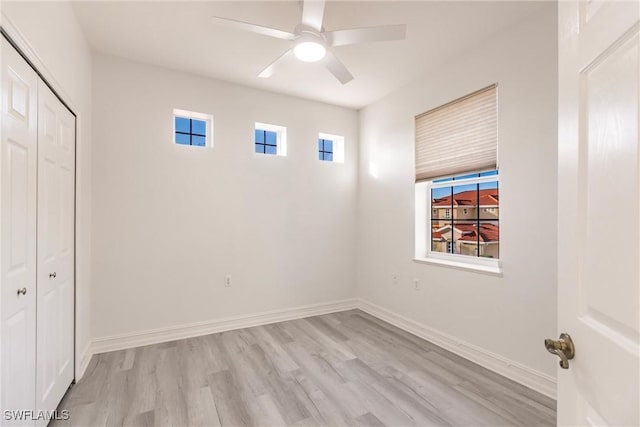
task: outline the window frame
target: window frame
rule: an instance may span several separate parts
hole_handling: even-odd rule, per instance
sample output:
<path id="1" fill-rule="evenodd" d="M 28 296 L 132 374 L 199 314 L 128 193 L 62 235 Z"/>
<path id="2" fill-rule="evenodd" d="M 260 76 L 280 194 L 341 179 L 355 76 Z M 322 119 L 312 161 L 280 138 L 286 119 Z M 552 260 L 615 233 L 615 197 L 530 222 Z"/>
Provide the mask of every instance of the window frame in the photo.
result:
<path id="1" fill-rule="evenodd" d="M 494 182 L 500 183 L 500 174 L 499 174 L 455 180 L 448 180 L 443 182 L 425 181 L 415 183 L 415 250 L 414 261 L 438 264 L 467 269 L 471 269 L 489 273 L 502 274 L 502 251 L 499 258 L 492 258 L 437 252 L 431 250 L 433 209 L 431 201 L 431 194 L 433 189 Z M 488 170 L 457 174 L 455 176 L 484 173 Z M 502 222 L 503 218 L 501 214 L 497 221 Z"/>
<path id="2" fill-rule="evenodd" d="M 172 124 L 173 128 L 173 144 L 178 146 L 204 148 L 213 147 L 214 137 L 213 139 L 214 127 L 213 115 L 208 114 L 179 109 L 173 109 L 173 120 Z M 178 133 L 185 135 L 185 132 L 178 132 L 176 129 L 176 118 L 181 118 L 191 120 L 205 121 L 205 144 L 204 146 L 189 144 L 182 144 L 177 142 L 176 136 Z M 201 136 L 201 134 L 193 134 L 192 132 L 188 134 L 191 135 Z"/>
<path id="3" fill-rule="evenodd" d="M 254 126 L 253 135 L 253 142 L 252 146 L 254 155 L 273 156 L 286 157 L 287 153 L 287 128 L 284 126 L 270 124 L 258 122 L 255 122 Z M 255 132 L 259 130 L 262 131 L 272 132 L 276 132 L 276 154 L 260 153 L 255 151 Z"/>

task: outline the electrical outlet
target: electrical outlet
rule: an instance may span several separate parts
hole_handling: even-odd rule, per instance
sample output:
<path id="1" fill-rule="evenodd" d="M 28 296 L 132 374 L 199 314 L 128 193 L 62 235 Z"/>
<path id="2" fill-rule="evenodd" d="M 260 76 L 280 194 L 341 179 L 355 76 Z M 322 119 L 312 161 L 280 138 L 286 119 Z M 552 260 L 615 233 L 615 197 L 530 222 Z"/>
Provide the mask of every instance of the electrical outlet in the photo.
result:
<path id="1" fill-rule="evenodd" d="M 398 285 L 399 283 L 399 276 L 396 274 L 392 274 L 392 284 L 394 285 Z"/>
<path id="2" fill-rule="evenodd" d="M 418 291 L 419 289 L 420 291 L 420 280 L 416 278 L 413 279 L 414 285 L 414 290 Z"/>
<path id="3" fill-rule="evenodd" d="M 226 275 L 225 277 L 224 286 L 227 287 L 231 287 L 232 283 L 232 280 L 231 275 Z"/>

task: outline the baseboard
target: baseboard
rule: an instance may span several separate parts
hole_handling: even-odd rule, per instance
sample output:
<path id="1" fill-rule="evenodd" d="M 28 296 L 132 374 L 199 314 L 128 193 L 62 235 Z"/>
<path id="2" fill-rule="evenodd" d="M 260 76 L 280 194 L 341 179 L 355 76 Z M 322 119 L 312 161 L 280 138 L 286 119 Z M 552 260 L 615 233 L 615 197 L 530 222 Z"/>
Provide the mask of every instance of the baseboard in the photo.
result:
<path id="1" fill-rule="evenodd" d="M 90 341 L 84 348 L 81 355 L 80 362 L 77 366 L 75 377 L 76 382 L 81 379 L 86 371 L 86 370 L 93 355 L 92 348 L 92 344 Z"/>
<path id="2" fill-rule="evenodd" d="M 353 299 L 308 305 L 287 309 L 269 311 L 255 314 L 232 317 L 144 331 L 110 336 L 94 339 L 91 346 L 91 354 L 95 354 L 112 351 L 138 347 L 153 344 L 188 338 L 244 328 L 297 319 L 357 308 L 357 301 Z"/>
<path id="3" fill-rule="evenodd" d="M 358 299 L 358 308 L 369 314 L 428 341 L 482 366 L 551 398 L 556 399 L 556 390 L 557 382 L 555 378 L 494 353 L 417 322 L 377 305 L 362 299 Z"/>

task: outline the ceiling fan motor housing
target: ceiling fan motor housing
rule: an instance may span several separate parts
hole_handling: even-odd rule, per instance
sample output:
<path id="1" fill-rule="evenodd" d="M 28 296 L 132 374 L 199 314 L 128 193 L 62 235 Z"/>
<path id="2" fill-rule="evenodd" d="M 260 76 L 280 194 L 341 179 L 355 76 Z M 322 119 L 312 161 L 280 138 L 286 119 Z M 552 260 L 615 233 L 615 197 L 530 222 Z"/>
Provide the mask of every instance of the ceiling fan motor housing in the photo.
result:
<path id="1" fill-rule="evenodd" d="M 323 59 L 326 53 L 326 39 L 322 34 L 312 29 L 306 28 L 303 26 L 298 26 L 295 31 L 296 37 L 295 42 L 294 53 L 297 58 L 305 62 L 315 62 Z"/>

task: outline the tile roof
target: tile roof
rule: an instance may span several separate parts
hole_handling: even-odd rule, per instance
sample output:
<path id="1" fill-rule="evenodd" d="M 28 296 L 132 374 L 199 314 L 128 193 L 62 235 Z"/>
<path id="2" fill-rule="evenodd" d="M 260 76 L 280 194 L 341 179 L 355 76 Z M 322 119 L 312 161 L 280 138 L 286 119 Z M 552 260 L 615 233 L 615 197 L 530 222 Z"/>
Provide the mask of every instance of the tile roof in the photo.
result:
<path id="1" fill-rule="evenodd" d="M 477 190 L 470 190 L 462 192 L 453 195 L 453 206 L 476 206 L 476 201 L 478 197 L 478 194 Z M 495 206 L 499 205 L 499 189 L 483 189 L 479 191 L 479 201 L 481 206 Z M 451 196 L 446 196 L 446 197 L 434 199 L 432 203 L 432 207 L 450 207 L 452 204 Z"/>
<path id="2" fill-rule="evenodd" d="M 487 222 L 481 222 L 479 232 L 480 242 L 499 242 L 499 225 Z M 478 242 L 478 231 L 477 224 L 473 223 L 455 223 L 454 228 L 463 235 L 458 239 L 459 241 Z M 446 240 L 442 234 L 447 232 L 442 230 L 448 229 L 451 225 L 445 225 L 447 226 L 432 230 L 432 239 Z"/>

